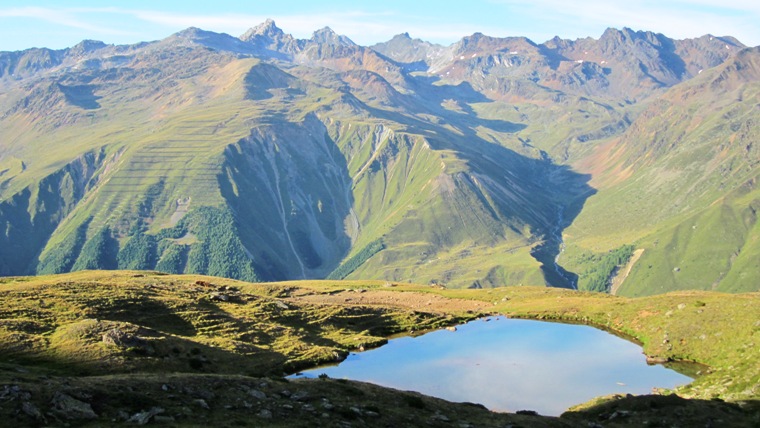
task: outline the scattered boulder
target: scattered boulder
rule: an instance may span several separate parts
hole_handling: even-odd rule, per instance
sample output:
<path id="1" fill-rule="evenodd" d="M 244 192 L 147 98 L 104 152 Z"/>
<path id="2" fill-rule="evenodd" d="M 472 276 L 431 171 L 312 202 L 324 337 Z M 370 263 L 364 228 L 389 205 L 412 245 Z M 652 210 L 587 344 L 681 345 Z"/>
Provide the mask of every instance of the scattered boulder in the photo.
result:
<path id="1" fill-rule="evenodd" d="M 199 281 L 195 281 L 195 284 L 199 286 L 212 288 L 216 288 L 216 285 L 213 284 L 206 281 L 198 280 Z"/>
<path id="2" fill-rule="evenodd" d="M 653 356 L 646 356 L 646 363 L 650 365 L 668 363 L 669 359 L 665 357 Z"/>
<path id="3" fill-rule="evenodd" d="M 304 401 L 308 400 L 309 396 L 309 394 L 305 391 L 298 391 L 292 394 L 291 393 L 290 399 L 296 401 Z"/>
<path id="4" fill-rule="evenodd" d="M 203 399 L 202 398 L 198 398 L 198 399 L 193 400 L 193 403 L 199 407 L 200 407 L 209 411 L 210 407 L 207 402 Z"/>
<path id="5" fill-rule="evenodd" d="M 435 421 L 446 422 L 450 422 L 450 417 L 449 419 L 446 415 L 439 413 L 437 413 L 430 418 L 430 419 Z"/>
<path id="6" fill-rule="evenodd" d="M 128 422 L 135 423 L 138 425 L 144 425 L 148 423 L 153 418 L 157 415 L 164 413 L 165 409 L 158 407 L 154 407 L 149 410 L 141 412 L 134 414 L 130 419 L 129 417 Z"/>
<path id="7" fill-rule="evenodd" d="M 0 400 L 6 400 L 10 399 L 23 398 L 24 393 L 18 385 L 4 385 L 0 392 Z"/>
<path id="8" fill-rule="evenodd" d="M 23 401 L 21 408 L 22 412 L 36 420 L 45 422 L 45 418 L 40 410 L 32 403 L 28 401 Z"/>
<path id="9" fill-rule="evenodd" d="M 108 345 L 126 349 L 131 348 L 135 349 L 147 354 L 153 354 L 155 349 L 145 340 L 137 336 L 122 330 L 117 327 L 106 332 L 102 336 L 102 341 Z"/>
<path id="10" fill-rule="evenodd" d="M 230 300 L 230 296 L 226 294 L 215 292 L 209 294 L 209 296 L 210 300 L 214 301 L 218 301 L 227 302 Z"/>
<path id="11" fill-rule="evenodd" d="M 55 393 L 52 402 L 53 412 L 66 419 L 96 419 L 98 416 L 93 410 L 90 404 L 74 398 L 59 391 Z"/>
<path id="12" fill-rule="evenodd" d="M 267 397 L 265 393 L 259 390 L 254 389 L 250 389 L 248 392 L 249 395 L 255 398 L 260 401 L 266 400 Z"/>
<path id="13" fill-rule="evenodd" d="M 629 417 L 631 413 L 630 411 L 622 410 L 616 410 L 609 416 L 608 420 L 622 419 L 625 418 Z"/>

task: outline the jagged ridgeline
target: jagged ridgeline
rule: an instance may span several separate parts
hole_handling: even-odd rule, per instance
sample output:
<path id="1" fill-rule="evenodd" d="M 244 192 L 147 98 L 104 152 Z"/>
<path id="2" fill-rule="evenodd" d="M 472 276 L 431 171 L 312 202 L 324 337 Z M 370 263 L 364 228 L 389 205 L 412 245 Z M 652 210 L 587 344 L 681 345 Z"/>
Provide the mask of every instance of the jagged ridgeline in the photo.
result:
<path id="1" fill-rule="evenodd" d="M 757 62 L 758 49 L 746 49 L 735 39 L 714 37 L 677 41 L 658 34 L 609 29 L 600 39 L 552 40 L 540 45 L 524 38 L 492 38 L 478 33 L 446 48 L 401 35 L 386 43 L 364 48 L 326 28 L 306 40 L 294 39 L 268 21 L 238 38 L 191 28 L 156 42 L 118 47 L 90 41 L 59 51 L 41 49 L 0 54 L 0 275 L 43 274 L 86 269 L 142 269 L 178 273 L 200 273 L 254 281 L 308 278 L 365 278 L 478 287 L 537 284 L 607 290 L 632 294 L 658 292 L 663 275 L 646 275 L 642 270 L 669 236 L 693 236 L 682 253 L 725 260 L 714 265 L 727 289 L 742 290 L 755 277 L 742 273 L 756 265 L 756 199 L 756 106 L 757 84 L 747 74 Z M 696 216 L 724 224 L 742 221 L 730 244 L 703 251 L 696 243 L 701 238 L 684 228 Z M 692 182 L 690 177 L 669 172 L 699 169 L 708 157 L 715 160 L 706 168 L 705 190 L 665 210 L 655 205 Z M 687 278 L 699 276 L 694 263 L 668 259 L 660 268 Z M 661 113 L 678 104 L 677 112 L 698 112 L 703 122 Z M 667 288 L 710 287 L 673 278 Z M 722 152 L 710 152 L 700 143 L 723 140 Z M 618 230 L 608 223 L 611 206 L 622 223 Z M 738 102 L 721 101 L 726 93 Z M 718 200 L 725 209 L 713 213 Z"/>

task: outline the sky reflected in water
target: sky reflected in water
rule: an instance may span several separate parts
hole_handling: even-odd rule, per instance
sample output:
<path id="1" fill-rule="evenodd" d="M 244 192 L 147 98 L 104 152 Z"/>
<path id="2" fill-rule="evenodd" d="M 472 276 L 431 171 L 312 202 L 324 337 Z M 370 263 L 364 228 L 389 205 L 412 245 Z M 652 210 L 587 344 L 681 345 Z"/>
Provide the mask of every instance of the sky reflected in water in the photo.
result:
<path id="1" fill-rule="evenodd" d="M 648 366 L 640 346 L 600 330 L 586 326 L 492 317 L 490 322 L 477 320 L 458 327 L 456 332 L 441 330 L 419 336 L 394 339 L 382 347 L 362 353 L 353 353 L 339 365 L 319 368 L 302 372 L 299 376 L 316 377 L 323 372 L 332 378 L 360 380 L 398 389 L 416 391 L 451 401 L 480 403 L 495 411 L 534 410 L 543 415 L 559 415 L 569 407 L 602 395 L 617 393 L 647 394 L 653 387 L 670 388 L 690 382 L 690 378 L 662 366 Z"/>

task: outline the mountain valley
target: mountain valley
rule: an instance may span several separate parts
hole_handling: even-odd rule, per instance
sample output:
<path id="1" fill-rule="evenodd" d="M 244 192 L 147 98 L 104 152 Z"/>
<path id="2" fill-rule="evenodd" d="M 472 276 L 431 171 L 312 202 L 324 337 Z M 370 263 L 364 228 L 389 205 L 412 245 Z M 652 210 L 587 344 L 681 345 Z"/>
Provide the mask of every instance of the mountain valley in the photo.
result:
<path id="1" fill-rule="evenodd" d="M 609 29 L 598 39 L 551 40 L 539 45 L 523 37 L 495 38 L 477 33 L 445 48 L 400 34 L 387 42 L 364 48 L 324 27 L 307 40 L 292 38 L 269 20 L 238 37 L 191 28 L 159 41 L 119 47 L 89 40 L 65 50 L 34 49 L 0 53 L 0 242 L 0 275 L 60 273 L 85 269 L 155 269 L 171 273 L 199 273 L 251 281 L 320 278 L 378 279 L 478 288 L 512 285 L 544 285 L 607 291 L 634 251 L 639 254 L 617 293 L 640 296 L 677 289 L 756 290 L 760 279 L 757 215 L 758 50 L 727 36 L 674 40 L 656 33 Z"/>

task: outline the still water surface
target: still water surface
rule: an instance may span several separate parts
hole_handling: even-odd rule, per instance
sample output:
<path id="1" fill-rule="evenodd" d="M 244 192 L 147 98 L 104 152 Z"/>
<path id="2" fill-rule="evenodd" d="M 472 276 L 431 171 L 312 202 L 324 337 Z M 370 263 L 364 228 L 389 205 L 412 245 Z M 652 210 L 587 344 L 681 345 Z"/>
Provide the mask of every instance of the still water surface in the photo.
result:
<path id="1" fill-rule="evenodd" d="M 606 332 L 586 326 L 492 317 L 458 326 L 457 331 L 439 330 L 419 336 L 394 339 L 382 347 L 361 353 L 353 353 L 340 364 L 304 371 L 292 377 L 316 377 L 323 373 L 332 378 L 358 380 L 403 390 L 410 390 L 452 401 L 480 403 L 495 411 L 534 410 L 543 415 L 559 415 L 569 407 L 602 395 L 617 393 L 647 394 L 655 387 L 671 388 L 691 382 L 691 378 L 659 365 L 648 366 L 639 346 Z"/>

